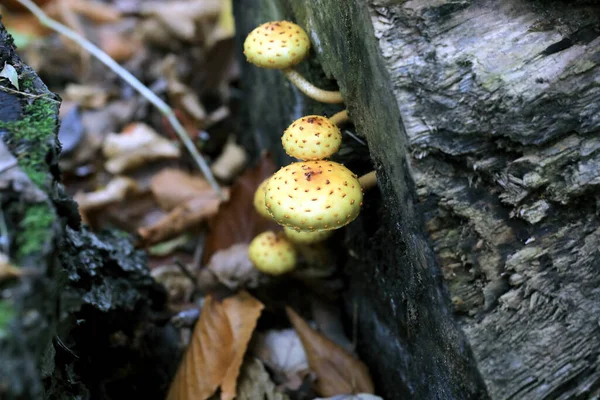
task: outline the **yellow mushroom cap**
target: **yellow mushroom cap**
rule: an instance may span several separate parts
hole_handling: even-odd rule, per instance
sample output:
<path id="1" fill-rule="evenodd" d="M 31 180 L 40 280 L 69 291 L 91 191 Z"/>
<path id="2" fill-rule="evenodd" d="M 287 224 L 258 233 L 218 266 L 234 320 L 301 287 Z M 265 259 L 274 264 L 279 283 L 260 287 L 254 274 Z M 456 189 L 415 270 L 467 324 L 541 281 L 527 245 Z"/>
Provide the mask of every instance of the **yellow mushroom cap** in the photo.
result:
<path id="1" fill-rule="evenodd" d="M 255 193 L 253 203 L 254 207 L 258 213 L 262 216 L 266 218 L 271 218 L 266 207 L 265 200 L 266 190 L 266 185 L 269 179 L 268 177 L 260 184 Z"/>
<path id="2" fill-rule="evenodd" d="M 299 231 L 293 228 L 285 227 L 284 232 L 287 238 L 292 242 L 298 244 L 311 244 L 321 242 L 329 238 L 333 234 L 333 230 L 325 231 L 316 231 L 312 232 L 306 231 Z"/>
<path id="3" fill-rule="evenodd" d="M 271 231 L 266 231 L 256 236 L 249 245 L 248 254 L 251 261 L 257 269 L 264 273 L 274 275 L 279 275 L 290 271 L 295 268 L 297 261 L 297 256 L 296 251 L 292 243 L 286 239 L 283 235 L 279 235 Z"/>
<path id="4" fill-rule="evenodd" d="M 316 231 L 337 229 L 353 221 L 359 215 L 363 195 L 361 187 L 355 174 L 342 165 L 331 161 L 307 161 L 294 163 L 282 168 L 271 177 L 266 187 L 266 205 L 271 216 L 281 225 L 305 231 Z"/>
<path id="5" fill-rule="evenodd" d="M 286 21 L 275 21 L 263 24 L 253 30 L 247 37 L 244 43 L 244 54 L 248 61 L 260 67 L 276 69 L 286 69 L 294 66 L 302 61 L 307 55 L 310 48 L 310 42 L 307 34 L 299 25 Z"/>
<path id="6" fill-rule="evenodd" d="M 287 128 L 282 137 L 282 144 L 287 154 L 302 160 L 314 160 L 325 159 L 338 151 L 342 141 L 342 136 L 339 128 L 331 122 L 328 118 L 316 115 L 301 117 L 295 121 Z"/>

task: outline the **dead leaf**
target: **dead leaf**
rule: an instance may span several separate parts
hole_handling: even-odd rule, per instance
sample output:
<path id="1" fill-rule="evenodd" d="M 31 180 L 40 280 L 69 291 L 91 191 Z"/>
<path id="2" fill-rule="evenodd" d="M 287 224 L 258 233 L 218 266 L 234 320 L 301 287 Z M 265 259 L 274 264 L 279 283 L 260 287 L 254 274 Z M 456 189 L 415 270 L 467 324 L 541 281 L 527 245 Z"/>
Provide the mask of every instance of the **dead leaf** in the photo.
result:
<path id="1" fill-rule="evenodd" d="M 384 400 L 383 398 L 371 394 L 365 393 L 358 393 L 360 394 L 356 394 L 346 395 L 347 394 L 337 395 L 332 397 L 322 398 L 316 398 L 313 400 Z"/>
<path id="2" fill-rule="evenodd" d="M 283 393 L 277 391 L 275 385 L 271 380 L 268 373 L 260 361 L 254 358 L 246 361 L 243 365 L 240 372 L 237 397 L 238 400 L 255 400 L 259 399 L 264 400 L 289 400 L 289 397 Z"/>
<path id="3" fill-rule="evenodd" d="M 146 17 L 152 17 L 171 33 L 175 38 L 191 41 L 197 37 L 197 27 L 201 21 L 210 18 L 215 18 L 218 14 L 221 8 L 221 0 L 196 0 L 194 1 L 172 1 L 167 3 L 163 2 L 146 2 L 141 5 L 140 10 L 140 14 Z"/>
<path id="4" fill-rule="evenodd" d="M 291 390 L 298 390 L 302 384 L 304 379 L 309 371 L 307 357 L 299 337 L 294 328 L 283 330 L 272 330 L 258 335 L 254 344 L 253 353 L 258 357 L 279 377 L 278 382 L 281 381 L 285 387 Z"/>
<path id="5" fill-rule="evenodd" d="M 184 303 L 190 300 L 194 290 L 194 285 L 192 281 L 181 269 L 181 268 L 175 265 L 165 265 L 151 270 L 151 275 L 155 280 L 163 285 L 167 291 L 168 297 L 170 303 Z"/>
<path id="6" fill-rule="evenodd" d="M 264 305 L 259 301 L 243 290 L 238 295 L 228 298 L 223 301 L 223 306 L 230 322 L 233 334 L 234 342 L 234 347 L 233 358 L 227 370 L 221 386 L 221 400 L 231 400 L 235 398 L 236 394 L 236 384 L 243 358 L 256 325 Z"/>
<path id="7" fill-rule="evenodd" d="M 124 200 L 128 195 L 137 191 L 138 190 L 136 182 L 134 180 L 127 177 L 114 177 L 105 187 L 93 192 L 85 193 L 78 192 L 74 197 L 75 201 L 78 203 L 80 210 L 84 212 L 103 207 L 112 203 Z"/>
<path id="8" fill-rule="evenodd" d="M 5 63 L 3 68 L 0 72 L 0 77 L 2 77 L 6 78 L 10 82 L 12 86 L 19 90 L 19 83 L 18 74 L 15 68 L 11 64 Z"/>
<path id="9" fill-rule="evenodd" d="M 152 225 L 140 228 L 138 231 L 143 240 L 144 245 L 151 245 L 176 237 L 190 229 L 197 226 L 209 218 L 217 214 L 220 205 L 223 200 L 212 188 L 211 191 L 207 192 L 200 196 L 192 198 L 175 208 L 165 216 Z M 227 198 L 229 193 L 228 188 L 221 188 Z"/>
<path id="10" fill-rule="evenodd" d="M 364 393 L 374 393 L 373 383 L 366 365 L 332 341 L 313 329 L 296 313 L 290 308 L 286 306 L 286 311 L 292 324 L 297 331 L 307 355 L 309 365 L 317 377 L 315 389 L 321 396 L 333 396 L 341 394 Z"/>
<path id="11" fill-rule="evenodd" d="M 220 303 L 207 295 L 199 320 L 196 325 L 191 340 L 169 389 L 167 400 L 206 400 L 216 391 L 225 375 L 233 357 L 233 344 L 234 336 L 225 310 Z"/>
<path id="12" fill-rule="evenodd" d="M 137 39 L 132 35 L 128 35 L 115 31 L 113 27 L 108 26 L 97 30 L 98 33 L 99 47 L 113 59 L 118 62 L 121 63 L 131 58 L 141 45 Z"/>
<path id="13" fill-rule="evenodd" d="M 213 254 L 207 267 L 221 283 L 230 289 L 235 290 L 240 287 L 256 288 L 268 278 L 265 275 L 259 272 L 253 265 L 248 256 L 248 244 L 240 243 L 223 250 L 220 250 Z"/>
<path id="14" fill-rule="evenodd" d="M 158 203 L 162 209 L 169 211 L 181 204 L 193 198 L 198 198 L 206 196 L 210 199 L 214 199 L 214 192 L 211 185 L 201 176 L 193 175 L 178 169 L 167 168 L 152 177 L 151 184 L 151 189 Z"/>
<path id="15" fill-rule="evenodd" d="M 230 138 L 226 144 L 221 154 L 210 167 L 214 175 L 219 179 L 223 181 L 229 182 L 242 171 L 246 163 L 247 159 L 246 151 L 231 138 Z"/>
<path id="16" fill-rule="evenodd" d="M 247 292 L 241 292 L 236 295 L 228 298 L 219 303 L 210 296 L 206 297 L 200 318 L 196 326 L 190 343 L 169 390 L 167 400 L 205 400 L 213 394 L 220 385 L 222 388 L 221 399 L 234 399 L 236 392 L 236 383 L 242 361 L 249 341 L 256 326 L 257 321 L 264 306 Z"/>
<path id="17" fill-rule="evenodd" d="M 165 138 L 159 135 L 150 127 L 143 123 L 132 123 L 126 127 L 122 134 L 111 133 L 107 135 L 104 141 L 103 148 L 103 153 L 108 159 L 105 165 L 105 169 L 114 174 L 118 174 L 130 169 L 140 166 L 148 162 L 159 159 L 170 159 L 179 158 L 181 150 Z"/>
<path id="18" fill-rule="evenodd" d="M 263 154 L 257 166 L 248 170 L 237 179 L 231 188 L 230 201 L 223 203 L 215 217 L 210 219 L 209 224 L 210 231 L 207 237 L 205 247 L 204 264 L 207 264 L 211 257 L 216 251 L 226 249 L 237 243 L 249 243 L 259 233 L 269 230 L 278 231 L 282 228 L 273 221 L 263 218 L 256 211 L 251 200 L 260 183 L 275 172 L 275 166 L 269 154 Z"/>
<path id="19" fill-rule="evenodd" d="M 162 71 L 167 81 L 167 89 L 170 101 L 177 109 L 184 111 L 196 121 L 199 125 L 203 125 L 206 118 L 206 112 L 204 107 L 198 98 L 196 91 L 191 88 L 180 80 L 178 69 L 180 61 L 173 53 L 164 59 L 161 64 Z"/>
<path id="20" fill-rule="evenodd" d="M 97 109 L 105 106 L 109 97 L 109 94 L 105 88 L 91 85 L 82 85 L 70 83 L 66 87 L 64 97 L 68 100 L 73 101 L 85 108 Z"/>
<path id="21" fill-rule="evenodd" d="M 116 8 L 111 5 L 97 1 L 87 0 L 68 0 L 68 4 L 73 11 L 86 17 L 96 23 L 111 23 L 119 21 L 121 17 L 120 13 Z"/>

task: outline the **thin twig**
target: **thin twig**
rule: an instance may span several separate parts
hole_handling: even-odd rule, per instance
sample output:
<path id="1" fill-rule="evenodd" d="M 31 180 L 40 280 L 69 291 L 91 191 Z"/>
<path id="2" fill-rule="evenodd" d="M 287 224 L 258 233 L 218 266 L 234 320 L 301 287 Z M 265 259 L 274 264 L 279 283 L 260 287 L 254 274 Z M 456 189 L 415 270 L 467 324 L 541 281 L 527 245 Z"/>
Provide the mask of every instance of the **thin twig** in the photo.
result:
<path id="1" fill-rule="evenodd" d="M 176 117 L 174 112 L 165 102 L 149 89 L 127 70 L 122 67 L 107 54 L 95 45 L 71 29 L 46 15 L 44 11 L 30 0 L 16 0 L 22 5 L 28 9 L 42 24 L 74 41 L 108 67 L 136 90 L 149 101 L 166 117 L 209 183 L 223 200 L 225 196 L 215 179 L 208 165 L 202 156 L 201 156 L 182 125 Z"/>

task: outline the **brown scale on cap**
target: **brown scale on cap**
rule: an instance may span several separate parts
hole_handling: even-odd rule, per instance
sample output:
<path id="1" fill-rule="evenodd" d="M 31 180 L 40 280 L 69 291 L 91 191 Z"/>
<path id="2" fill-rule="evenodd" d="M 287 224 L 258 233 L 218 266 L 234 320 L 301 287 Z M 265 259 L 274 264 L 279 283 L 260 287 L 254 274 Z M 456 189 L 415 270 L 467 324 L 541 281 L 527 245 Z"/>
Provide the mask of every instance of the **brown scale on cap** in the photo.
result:
<path id="1" fill-rule="evenodd" d="M 337 126 L 331 122 L 328 118 L 316 115 L 312 115 L 303 117 L 295 121 L 287 128 L 282 137 L 282 144 L 287 154 L 293 157 L 303 160 L 318 160 L 327 158 L 339 150 L 342 140 L 342 136 L 341 132 Z"/>
<path id="2" fill-rule="evenodd" d="M 333 161 L 313 161 L 297 162 L 282 168 L 272 176 L 266 187 L 266 203 L 269 213 L 279 224 L 303 231 L 319 231 L 336 229 L 349 223 L 358 216 L 363 197 L 362 190 L 356 175 L 342 165 Z"/>
<path id="3" fill-rule="evenodd" d="M 252 31 L 247 37 L 244 43 L 244 53 L 248 61 L 260 67 L 276 69 L 286 69 L 294 66 L 302 61 L 308 54 L 310 47 L 310 42 L 307 34 L 301 27 L 291 22 L 285 21 L 277 21 L 263 24 Z"/>
<path id="4" fill-rule="evenodd" d="M 292 243 L 282 234 L 277 234 L 271 231 L 267 231 L 256 236 L 249 245 L 248 252 L 249 257 L 254 266 L 263 273 L 274 275 L 279 275 L 290 271 L 295 268 L 297 261 L 297 256 L 296 251 Z"/>

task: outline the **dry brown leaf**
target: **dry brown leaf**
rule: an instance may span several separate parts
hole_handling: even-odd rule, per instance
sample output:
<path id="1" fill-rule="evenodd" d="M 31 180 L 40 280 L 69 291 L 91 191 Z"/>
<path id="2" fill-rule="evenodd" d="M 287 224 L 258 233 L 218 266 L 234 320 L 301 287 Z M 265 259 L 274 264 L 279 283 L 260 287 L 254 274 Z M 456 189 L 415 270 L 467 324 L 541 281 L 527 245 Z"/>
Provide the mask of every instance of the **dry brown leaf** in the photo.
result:
<path id="1" fill-rule="evenodd" d="M 223 250 L 220 250 L 213 254 L 207 267 L 220 282 L 231 290 L 235 290 L 240 287 L 256 288 L 268 278 L 254 267 L 248 256 L 248 244 L 240 243 Z"/>
<path id="2" fill-rule="evenodd" d="M 167 400 L 206 400 L 214 393 L 221 383 L 233 358 L 233 345 L 234 337 L 228 317 L 222 305 L 211 297 L 207 295 L 199 320 L 196 325 L 191 340 L 169 389 Z"/>
<path id="3" fill-rule="evenodd" d="M 78 204 L 81 211 L 84 212 L 94 209 L 100 208 L 113 203 L 124 200 L 128 195 L 137 191 L 138 190 L 136 182 L 132 179 L 125 177 L 114 177 L 105 187 L 93 192 L 85 193 L 79 192 L 73 197 Z"/>
<path id="4" fill-rule="evenodd" d="M 291 322 L 298 333 L 307 354 L 309 365 L 317 377 L 315 389 L 320 396 L 333 396 L 341 394 L 364 393 L 374 393 L 373 383 L 366 365 L 329 339 L 314 330 L 296 313 L 290 308 L 286 306 L 286 311 Z"/>
<path id="5" fill-rule="evenodd" d="M 217 214 L 220 205 L 223 200 L 212 188 L 211 191 L 202 194 L 201 196 L 192 198 L 176 207 L 164 217 L 151 226 L 140 228 L 138 232 L 142 238 L 144 245 L 152 245 L 175 237 L 198 225 L 209 218 Z M 222 188 L 223 195 L 228 196 L 229 192 L 227 188 Z"/>
<path id="6" fill-rule="evenodd" d="M 193 198 L 200 198 L 205 196 L 209 199 L 214 199 L 214 191 L 209 183 L 202 176 L 193 175 L 178 169 L 167 168 L 152 177 L 151 184 L 151 189 L 160 207 L 168 211 L 172 210 L 177 206 Z"/>
<path id="7" fill-rule="evenodd" d="M 221 400 L 231 400 L 235 398 L 236 394 L 236 384 L 243 358 L 256 325 L 264 305 L 259 301 L 243 290 L 235 296 L 227 298 L 223 302 L 223 306 L 230 322 L 233 334 L 234 342 L 234 349 L 233 358 L 221 385 Z"/>
<path id="8" fill-rule="evenodd" d="M 205 400 L 213 394 L 220 385 L 222 388 L 221 399 L 233 399 L 236 394 L 236 382 L 248 343 L 256 326 L 257 321 L 264 306 L 247 292 L 241 292 L 220 302 L 207 295 L 200 319 L 196 326 L 190 343 L 169 390 L 167 400 Z"/>
<path id="9" fill-rule="evenodd" d="M 195 90 L 194 90 L 180 80 L 178 72 L 178 68 L 181 61 L 173 54 L 164 58 L 161 64 L 162 71 L 167 81 L 167 89 L 170 101 L 177 109 L 184 111 L 195 120 L 198 124 L 203 125 L 206 118 L 206 111 L 199 99 Z"/>
<path id="10" fill-rule="evenodd" d="M 97 30 L 100 48 L 108 54 L 111 58 L 120 63 L 125 61 L 131 58 L 141 45 L 137 39 L 132 35 L 128 35 L 115 31 L 114 28 L 108 26 Z"/>
<path id="11" fill-rule="evenodd" d="M 295 330 L 291 328 L 284 330 L 276 331 L 275 329 L 259 335 L 254 343 L 253 353 L 261 359 L 276 375 L 286 388 L 293 390 L 298 390 L 302 384 L 304 379 L 308 372 L 308 364 L 307 357 L 299 337 Z"/>
<path id="12" fill-rule="evenodd" d="M 215 18 L 218 14 L 221 8 L 221 0 L 196 0 L 194 1 L 172 1 L 167 3 L 163 2 L 146 2 L 141 5 L 140 11 L 141 15 L 154 18 L 175 37 L 188 41 L 195 39 L 198 33 L 197 31 L 198 23 L 208 18 Z"/>
<path id="13" fill-rule="evenodd" d="M 260 361 L 254 358 L 246 361 L 243 365 L 240 372 L 240 377 L 238 386 L 238 400 L 255 400 L 259 399 L 264 400 L 289 400 L 289 397 L 283 393 L 277 391 L 275 385 L 271 380 L 268 373 Z"/>
<path id="14" fill-rule="evenodd" d="M 245 149 L 234 142 L 235 141 L 230 138 L 226 144 L 221 154 L 210 167 L 214 175 L 219 179 L 227 182 L 231 180 L 242 171 L 247 161 L 247 157 Z"/>
<path id="15" fill-rule="evenodd" d="M 76 102 L 85 108 L 91 108 L 96 109 L 105 106 L 110 94 L 104 88 L 90 85 L 85 85 L 73 84 L 71 83 L 66 86 L 64 97 L 68 100 Z"/>
<path id="16" fill-rule="evenodd" d="M 95 23 L 110 23 L 119 21 L 121 17 L 120 12 L 112 6 L 98 1 L 88 0 L 68 0 L 67 3 L 73 11 L 88 18 Z"/>
<path id="17" fill-rule="evenodd" d="M 145 124 L 141 123 L 132 123 L 127 126 L 121 134 L 112 133 L 107 135 L 103 144 L 103 153 L 108 159 L 105 165 L 105 169 L 115 175 L 157 159 L 171 159 L 180 157 L 180 149 L 174 145 L 167 139 L 157 134 L 152 128 Z"/>
<path id="18" fill-rule="evenodd" d="M 230 201 L 222 204 L 216 216 L 209 221 L 210 232 L 206 240 L 205 249 L 204 264 L 208 263 L 211 257 L 216 251 L 226 249 L 237 243 L 248 243 L 259 233 L 269 230 L 281 230 L 280 226 L 273 221 L 261 217 L 254 209 L 252 200 L 255 192 L 261 182 L 275 172 L 275 166 L 269 154 L 263 154 L 257 166 L 248 170 L 237 179 L 231 188 Z"/>

